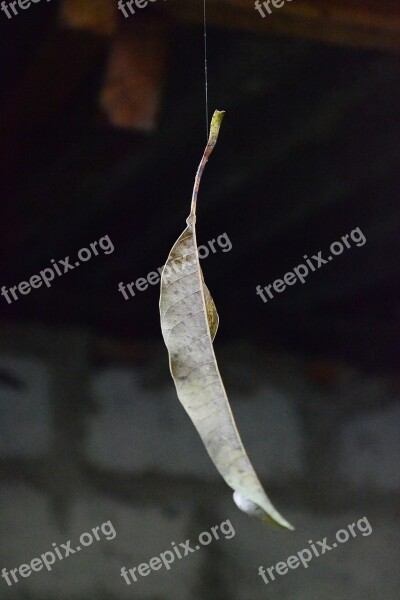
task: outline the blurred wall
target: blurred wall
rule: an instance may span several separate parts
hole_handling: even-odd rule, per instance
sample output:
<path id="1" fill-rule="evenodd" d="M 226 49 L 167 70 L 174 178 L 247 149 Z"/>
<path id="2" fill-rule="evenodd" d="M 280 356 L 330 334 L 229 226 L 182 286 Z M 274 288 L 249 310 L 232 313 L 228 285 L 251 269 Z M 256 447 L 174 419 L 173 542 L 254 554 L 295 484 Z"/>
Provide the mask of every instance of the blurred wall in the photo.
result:
<path id="1" fill-rule="evenodd" d="M 233 504 L 229 488 L 221 481 L 176 396 L 168 371 L 166 351 L 161 345 L 139 344 L 128 347 L 95 339 L 80 331 L 8 328 L 2 335 L 0 404 L 1 418 L 0 567 L 10 571 L 69 540 L 75 549 L 80 535 L 110 520 L 116 532 L 114 539 L 102 539 L 53 565 L 51 571 L 36 572 L 9 587 L 4 579 L 0 579 L 0 598 L 59 600 L 117 599 L 132 598 L 165 600 L 211 598 L 236 600 L 336 598 L 371 600 L 396 597 L 398 575 L 393 566 L 398 555 L 396 541 L 399 523 L 398 504 L 400 486 L 397 425 L 400 413 L 398 380 L 374 376 L 336 363 L 309 361 L 293 356 L 269 354 L 252 345 L 237 342 L 215 348 L 243 440 L 268 493 L 278 508 L 297 528 L 293 533 L 277 531 L 245 516 Z M 229 519 L 236 533 L 231 539 L 222 538 L 173 563 L 170 570 L 160 569 L 128 586 L 120 574 L 121 567 L 132 568 L 171 548 L 171 542 L 184 542 Z M 270 567 L 325 537 L 332 541 L 336 531 L 364 517 L 368 519 L 372 533 L 354 538 L 310 562 L 308 569 L 301 567 L 265 584 L 257 572 L 260 565 Z"/>

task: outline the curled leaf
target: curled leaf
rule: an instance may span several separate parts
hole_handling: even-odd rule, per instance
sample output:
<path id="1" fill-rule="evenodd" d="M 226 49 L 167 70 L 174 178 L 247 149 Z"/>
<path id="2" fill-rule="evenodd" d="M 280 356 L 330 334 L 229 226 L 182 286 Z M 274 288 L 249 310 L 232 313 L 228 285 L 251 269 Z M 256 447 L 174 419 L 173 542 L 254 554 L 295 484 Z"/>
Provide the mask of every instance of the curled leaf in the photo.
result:
<path id="1" fill-rule="evenodd" d="M 170 368 L 179 399 L 197 430 L 213 463 L 226 482 L 234 491 L 234 500 L 238 507 L 246 513 L 288 529 L 294 529 L 276 510 L 265 493 L 244 448 L 235 423 L 217 364 L 212 343 L 218 327 L 218 315 L 210 293 L 205 285 L 198 254 L 195 225 L 197 196 L 201 178 L 205 165 L 216 143 L 224 112 L 215 111 L 211 124 L 209 139 L 197 172 L 194 187 L 190 214 L 187 220 L 187 226 L 174 245 L 169 255 L 161 277 L 160 311 L 162 334 L 169 353 Z"/>

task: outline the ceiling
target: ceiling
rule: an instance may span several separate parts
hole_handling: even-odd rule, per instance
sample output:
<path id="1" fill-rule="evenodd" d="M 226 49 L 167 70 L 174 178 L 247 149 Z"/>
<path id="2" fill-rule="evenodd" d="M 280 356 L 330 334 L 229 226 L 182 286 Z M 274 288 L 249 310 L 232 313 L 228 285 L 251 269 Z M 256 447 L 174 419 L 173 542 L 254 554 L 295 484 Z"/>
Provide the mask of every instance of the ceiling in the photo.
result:
<path id="1" fill-rule="evenodd" d="M 394 369 L 398 358 L 399 226 L 400 157 L 399 138 L 400 75 L 399 50 L 400 9 L 395 2 L 324 1 L 311 4 L 297 0 L 262 19 L 249 0 L 208 1 L 207 29 L 209 113 L 216 108 L 227 111 L 216 149 L 205 172 L 198 203 L 198 237 L 203 244 L 226 231 L 233 245 L 230 252 L 219 251 L 204 261 L 205 277 L 220 312 L 220 338 L 249 338 L 269 349 L 348 361 L 378 370 Z M 1 298 L 0 306 L 2 323 L 38 322 L 50 326 L 77 326 L 124 341 L 159 337 L 157 285 L 126 301 L 118 291 L 118 283 L 136 280 L 161 266 L 185 223 L 195 173 L 206 139 L 202 2 L 160 1 L 125 20 L 116 9 L 116 2 L 103 2 L 65 2 L 60 6 L 38 4 L 6 23 L 2 60 L 2 224 L 0 269 L 2 285 L 13 286 L 57 261 L 108 234 L 115 248 L 112 254 L 97 257 L 56 281 L 49 290 L 43 287 L 9 305 Z M 331 243 L 359 227 L 367 240 L 364 246 L 350 248 L 310 275 L 304 285 L 298 283 L 265 304 L 256 293 L 256 286 L 271 284 L 309 256 L 328 250 Z"/>

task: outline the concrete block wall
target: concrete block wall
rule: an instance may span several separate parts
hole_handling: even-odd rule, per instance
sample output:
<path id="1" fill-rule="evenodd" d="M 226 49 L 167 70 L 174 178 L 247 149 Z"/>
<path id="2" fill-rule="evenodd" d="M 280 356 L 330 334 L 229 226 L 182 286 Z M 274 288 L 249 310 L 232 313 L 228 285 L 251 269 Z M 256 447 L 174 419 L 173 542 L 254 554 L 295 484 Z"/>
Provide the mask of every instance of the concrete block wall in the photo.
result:
<path id="1" fill-rule="evenodd" d="M 399 582 L 395 563 L 399 547 L 399 500 L 400 496 L 398 430 L 400 410 L 398 381 L 351 368 L 293 357 L 269 355 L 251 345 L 233 344 L 216 349 L 237 424 L 254 465 L 275 505 L 297 527 L 294 533 L 278 531 L 251 520 L 234 506 L 229 489 L 221 480 L 175 394 L 168 371 L 166 354 L 161 344 L 136 352 L 137 360 L 99 357 L 94 341 L 82 334 L 57 334 L 35 344 L 22 333 L 0 343 L 1 371 L 8 376 L 0 378 L 0 568 L 13 569 L 70 540 L 75 549 L 81 535 L 110 520 L 117 535 L 112 539 L 103 538 L 55 563 L 50 570 L 35 572 L 10 586 L 0 578 L 0 597 L 33 600 L 195 599 L 230 600 L 341 598 L 360 600 L 396 597 Z M 366 516 L 373 532 L 368 536 L 358 535 L 310 562 L 308 568 L 300 567 L 265 583 L 258 573 L 259 566 L 270 567 L 309 546 L 309 540 L 335 539 L 335 532 Z M 120 573 L 121 567 L 132 568 L 189 539 L 195 542 L 200 534 L 229 519 L 236 535 L 216 540 L 164 568 L 127 585 Z"/>

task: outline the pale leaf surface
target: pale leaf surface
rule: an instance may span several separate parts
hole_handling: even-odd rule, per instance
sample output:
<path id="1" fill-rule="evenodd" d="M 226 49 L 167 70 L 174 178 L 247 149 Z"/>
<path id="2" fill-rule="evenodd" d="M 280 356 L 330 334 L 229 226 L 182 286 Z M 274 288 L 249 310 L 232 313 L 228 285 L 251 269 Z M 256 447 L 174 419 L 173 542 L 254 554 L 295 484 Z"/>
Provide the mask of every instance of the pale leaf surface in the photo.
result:
<path id="1" fill-rule="evenodd" d="M 228 485 L 235 491 L 234 496 L 235 503 L 242 510 L 265 521 L 274 523 L 288 529 L 293 528 L 273 506 L 266 494 L 254 470 L 241 441 L 230 407 L 217 364 L 212 342 L 218 326 L 218 315 L 210 293 L 205 285 L 199 261 L 195 227 L 197 194 L 203 169 L 215 145 L 223 113 L 216 110 L 211 125 L 210 137 L 196 176 L 190 214 L 187 220 L 187 226 L 172 248 L 161 276 L 160 310 L 162 334 L 169 353 L 170 368 L 179 399 L 197 430 L 213 463 Z"/>

